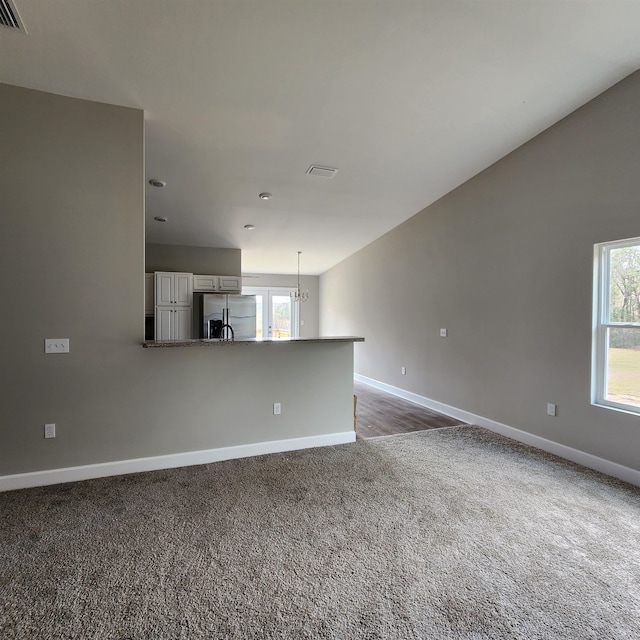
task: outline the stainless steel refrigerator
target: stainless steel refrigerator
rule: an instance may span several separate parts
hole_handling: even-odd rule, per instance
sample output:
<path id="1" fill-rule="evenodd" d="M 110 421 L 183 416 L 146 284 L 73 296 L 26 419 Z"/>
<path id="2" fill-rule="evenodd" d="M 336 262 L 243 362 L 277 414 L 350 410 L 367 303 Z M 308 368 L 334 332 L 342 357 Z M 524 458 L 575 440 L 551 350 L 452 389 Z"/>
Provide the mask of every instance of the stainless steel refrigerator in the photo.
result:
<path id="1" fill-rule="evenodd" d="M 217 294 L 201 294 L 198 305 L 199 311 L 199 338 L 249 339 L 256 337 L 256 301 L 255 296 L 245 295 Z"/>

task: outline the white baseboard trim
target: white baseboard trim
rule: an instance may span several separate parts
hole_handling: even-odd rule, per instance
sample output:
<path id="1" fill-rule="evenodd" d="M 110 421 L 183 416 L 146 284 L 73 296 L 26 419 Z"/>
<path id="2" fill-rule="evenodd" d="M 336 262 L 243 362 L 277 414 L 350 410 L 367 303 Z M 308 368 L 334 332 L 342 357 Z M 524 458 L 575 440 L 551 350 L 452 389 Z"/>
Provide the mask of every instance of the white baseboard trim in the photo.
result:
<path id="1" fill-rule="evenodd" d="M 87 465 L 0 476 L 0 492 L 112 476 L 141 472 L 204 464 L 221 461 L 267 454 L 355 442 L 355 431 L 328 434 L 247 444 L 214 449 L 197 451 Z"/>
<path id="2" fill-rule="evenodd" d="M 640 487 L 640 471 L 619 464 L 530 433 L 518 429 L 428 398 L 358 374 L 354 374 L 355 380 L 430 409 L 444 414 L 469 424 L 474 424 L 553 454 L 597 471 L 617 478 Z"/>

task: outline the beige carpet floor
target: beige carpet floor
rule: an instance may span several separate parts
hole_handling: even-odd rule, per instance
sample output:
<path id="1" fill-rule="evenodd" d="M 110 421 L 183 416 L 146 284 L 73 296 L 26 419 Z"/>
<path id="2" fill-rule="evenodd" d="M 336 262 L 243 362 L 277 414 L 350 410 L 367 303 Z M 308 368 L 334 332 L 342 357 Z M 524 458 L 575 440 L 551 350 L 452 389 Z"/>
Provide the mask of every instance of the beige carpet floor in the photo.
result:
<path id="1" fill-rule="evenodd" d="M 4 639 L 100 639 L 301 638 L 624 639 L 640 638 L 640 490 L 475 427 L 463 426 L 360 441 L 354 444 L 0 494 L 0 637 Z"/>

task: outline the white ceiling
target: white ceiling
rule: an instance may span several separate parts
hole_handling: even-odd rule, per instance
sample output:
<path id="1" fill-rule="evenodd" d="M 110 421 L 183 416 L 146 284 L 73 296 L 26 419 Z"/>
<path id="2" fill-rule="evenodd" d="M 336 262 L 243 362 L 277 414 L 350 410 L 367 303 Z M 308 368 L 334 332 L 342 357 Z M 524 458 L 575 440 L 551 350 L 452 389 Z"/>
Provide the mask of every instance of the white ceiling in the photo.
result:
<path id="1" fill-rule="evenodd" d="M 302 272 L 319 274 L 425 207 L 633 71 L 640 67 L 640 1 L 598 0 L 428 0 L 13 0 L 26 26 L 27 35 L 0 26 L 0 82 L 146 110 L 146 177 L 167 180 L 164 190 L 146 186 L 146 239 L 151 242 L 242 248 L 243 272 L 295 273 L 298 249 L 302 251 Z M 311 163 L 338 167 L 339 173 L 331 180 L 304 175 Z M 257 199 L 263 190 L 274 194 L 270 202 Z M 153 221 L 157 214 L 169 218 L 165 225 Z M 243 230 L 248 222 L 257 225 L 253 232 Z"/>

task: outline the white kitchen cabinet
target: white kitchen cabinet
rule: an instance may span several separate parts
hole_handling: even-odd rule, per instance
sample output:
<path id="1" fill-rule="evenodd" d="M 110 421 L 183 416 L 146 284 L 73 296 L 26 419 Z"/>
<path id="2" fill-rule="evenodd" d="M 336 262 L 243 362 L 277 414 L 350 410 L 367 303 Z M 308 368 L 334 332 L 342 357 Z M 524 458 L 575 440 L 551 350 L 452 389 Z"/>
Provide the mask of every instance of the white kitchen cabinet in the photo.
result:
<path id="1" fill-rule="evenodd" d="M 175 276 L 171 273 L 163 273 L 157 272 L 155 275 L 155 306 L 172 305 L 174 304 L 175 285 Z"/>
<path id="2" fill-rule="evenodd" d="M 164 306 L 169 305 L 188 306 L 192 306 L 193 290 L 192 274 L 188 273 L 170 272 L 155 272 L 155 306 Z"/>
<path id="3" fill-rule="evenodd" d="M 174 315 L 174 340 L 184 340 L 192 338 L 192 307 L 176 307 Z"/>
<path id="4" fill-rule="evenodd" d="M 145 273 L 145 315 L 154 315 L 154 305 L 155 307 L 154 298 L 155 282 L 153 273 Z"/>
<path id="5" fill-rule="evenodd" d="M 218 292 L 218 276 L 212 275 L 199 275 L 193 274 L 193 290 L 196 292 Z"/>
<path id="6" fill-rule="evenodd" d="M 191 338 L 192 325 L 193 279 L 192 274 L 175 272 L 155 272 L 155 340 L 182 340 Z"/>
<path id="7" fill-rule="evenodd" d="M 222 292 L 240 292 L 242 287 L 241 282 L 241 277 L 233 276 L 218 276 L 218 290 Z"/>
<path id="8" fill-rule="evenodd" d="M 192 315 L 192 307 L 167 307 L 156 307 L 155 322 L 155 340 L 185 340 L 191 338 Z"/>
<path id="9" fill-rule="evenodd" d="M 237 293 L 241 292 L 242 282 L 242 278 L 238 276 L 200 275 L 193 275 L 193 290 L 196 292 L 214 292 Z"/>
<path id="10" fill-rule="evenodd" d="M 188 273 L 175 273 L 175 304 L 179 306 L 186 306 L 191 307 L 193 302 L 192 274 Z"/>
<path id="11" fill-rule="evenodd" d="M 155 340 L 169 340 L 174 339 L 174 325 L 173 321 L 174 311 L 174 307 L 156 307 L 155 316 L 155 332 L 154 336 Z"/>

